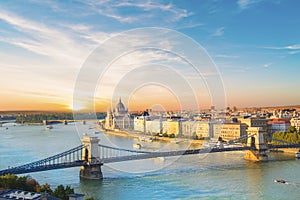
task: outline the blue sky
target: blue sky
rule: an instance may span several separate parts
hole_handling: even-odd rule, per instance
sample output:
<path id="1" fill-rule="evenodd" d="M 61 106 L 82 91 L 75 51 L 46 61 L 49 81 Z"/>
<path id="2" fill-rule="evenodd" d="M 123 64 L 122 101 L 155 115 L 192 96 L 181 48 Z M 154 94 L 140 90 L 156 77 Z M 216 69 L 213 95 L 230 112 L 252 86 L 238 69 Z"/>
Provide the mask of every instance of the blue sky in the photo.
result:
<path id="1" fill-rule="evenodd" d="M 146 1 L 80 0 L 66 1 L 34 0 L 20 1 L 0 1 L 0 56 L 1 110 L 36 109 L 63 109 L 72 103 L 73 90 L 77 75 L 82 65 L 92 51 L 107 39 L 120 32 L 135 28 L 150 27 L 160 27 L 172 29 L 187 35 L 204 47 L 219 69 L 223 80 L 228 105 L 242 107 L 247 106 L 292 105 L 299 104 L 300 96 L 299 90 L 300 82 L 299 76 L 300 68 L 300 15 L 299 10 L 300 2 L 296 0 L 226 0 L 156 1 L 152 0 Z"/>

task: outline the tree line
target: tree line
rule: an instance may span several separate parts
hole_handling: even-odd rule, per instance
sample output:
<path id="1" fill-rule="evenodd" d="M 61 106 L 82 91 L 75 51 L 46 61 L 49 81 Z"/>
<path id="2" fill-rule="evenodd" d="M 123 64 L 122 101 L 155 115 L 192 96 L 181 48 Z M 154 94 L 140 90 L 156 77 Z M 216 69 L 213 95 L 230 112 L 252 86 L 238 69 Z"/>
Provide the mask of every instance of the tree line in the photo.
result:
<path id="1" fill-rule="evenodd" d="M 45 120 L 73 120 L 73 114 L 71 113 L 60 113 L 56 114 L 38 114 L 24 115 L 20 115 L 16 117 L 16 122 L 19 123 L 23 123 L 27 122 L 32 123 L 42 123 L 44 119 Z"/>
<path id="2" fill-rule="evenodd" d="M 300 144 L 300 128 L 298 131 L 294 126 L 290 126 L 286 132 L 278 132 L 273 133 L 272 138 L 272 144 L 280 144 L 284 143 L 293 144 Z"/>
<path id="3" fill-rule="evenodd" d="M 44 119 L 45 120 L 74 120 L 74 116 L 73 113 L 69 112 L 67 113 L 46 113 L 24 114 L 16 116 L 16 123 L 42 123 Z M 89 113 L 82 113 L 80 114 L 76 114 L 78 115 L 83 119 L 89 119 L 94 117 L 94 115 L 90 115 Z M 97 119 L 102 119 L 105 117 L 105 113 L 99 112 L 97 112 L 96 115 Z"/>
<path id="4" fill-rule="evenodd" d="M 67 200 L 69 199 L 68 195 L 70 194 L 74 194 L 74 189 L 69 186 L 58 185 L 55 189 L 51 189 L 51 187 L 48 183 L 41 185 L 34 179 L 28 177 L 30 176 L 21 176 L 19 177 L 13 174 L 9 174 L 1 176 L 0 177 L 0 188 L 9 189 L 16 189 L 30 192 L 43 193 L 47 193 L 55 197 L 59 198 L 63 200 Z M 94 198 L 88 198 L 90 200 Z"/>

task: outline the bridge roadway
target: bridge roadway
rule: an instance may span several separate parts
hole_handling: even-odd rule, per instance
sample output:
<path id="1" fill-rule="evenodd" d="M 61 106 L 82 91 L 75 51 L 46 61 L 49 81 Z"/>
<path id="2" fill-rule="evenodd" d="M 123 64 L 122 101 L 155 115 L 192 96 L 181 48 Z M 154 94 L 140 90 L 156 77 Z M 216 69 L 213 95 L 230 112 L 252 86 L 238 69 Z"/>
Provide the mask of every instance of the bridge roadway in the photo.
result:
<path id="1" fill-rule="evenodd" d="M 21 174 L 35 172 L 45 171 L 57 169 L 61 169 L 75 167 L 79 167 L 85 165 L 85 161 L 79 160 L 77 161 L 70 162 L 55 164 L 45 165 L 41 166 L 37 166 L 25 168 L 11 168 L 6 170 L 0 171 L 0 175 L 11 174 Z"/>
<path id="2" fill-rule="evenodd" d="M 10 168 L 3 170 L 0 171 L 0 175 L 11 174 L 20 174 L 33 172 L 44 171 L 55 169 L 69 168 L 72 167 L 81 166 L 85 164 L 85 163 L 86 162 L 81 160 L 82 156 L 81 154 L 84 147 L 84 145 L 79 145 L 81 146 L 76 147 L 64 152 L 44 159 L 16 167 Z M 67 162 L 64 160 L 68 160 Z"/>
<path id="3" fill-rule="evenodd" d="M 237 151 L 250 150 L 254 148 L 248 147 L 231 147 L 229 148 L 205 148 L 199 149 L 183 150 L 164 152 L 149 152 L 140 154 L 125 156 L 118 157 L 106 158 L 101 159 L 101 162 L 104 164 L 117 162 L 128 161 L 139 160 L 152 158 L 163 157 L 179 156 L 184 155 L 203 154 L 208 153 L 227 152 L 233 151 Z"/>
<path id="4" fill-rule="evenodd" d="M 215 148 L 208 148 L 188 150 L 183 150 L 164 152 L 151 152 L 122 149 L 100 145 L 104 148 L 108 148 L 120 151 L 126 151 L 136 153 L 135 155 L 122 156 L 118 156 L 107 158 L 103 158 L 99 160 L 93 161 L 93 163 L 88 163 L 84 160 L 80 159 L 75 160 L 66 162 L 54 163 L 59 161 L 58 159 L 66 158 L 66 156 L 69 156 L 76 152 L 80 152 L 84 146 L 82 145 L 57 155 L 44 159 L 17 167 L 11 168 L 4 170 L 0 171 L 0 175 L 11 174 L 20 174 L 58 169 L 68 168 L 89 165 L 99 165 L 118 162 L 127 161 L 139 160 L 160 157 L 165 157 L 187 155 L 223 152 L 236 151 L 240 151 L 254 149 L 249 147 L 243 147 L 221 148 L 223 149 Z"/>
<path id="5" fill-rule="evenodd" d="M 269 144 L 268 147 L 269 149 L 282 148 L 300 148 L 300 144 L 283 144 L 277 145 Z"/>
<path id="6" fill-rule="evenodd" d="M 193 149 L 187 150 L 182 150 L 162 152 L 152 152 L 123 149 L 103 145 L 99 145 L 100 148 L 123 152 L 128 152 L 132 154 L 130 155 L 115 156 L 117 155 L 115 154 L 108 157 L 103 157 L 98 160 L 94 160 L 91 164 L 82 159 L 82 149 L 86 147 L 83 145 L 79 146 L 62 153 L 34 162 L 23 165 L 16 167 L 7 169 L 0 171 L 0 175 L 11 174 L 21 174 L 33 172 L 45 171 L 49 170 L 76 167 L 90 165 L 99 165 L 118 162 L 139 160 L 152 158 L 177 156 L 186 155 L 225 152 L 239 151 L 250 150 L 255 150 L 255 148 L 246 146 L 242 147 L 236 147 L 216 148 L 218 147 L 210 148 Z M 268 145 L 268 149 L 281 148 L 300 148 L 300 144 L 285 145 Z"/>

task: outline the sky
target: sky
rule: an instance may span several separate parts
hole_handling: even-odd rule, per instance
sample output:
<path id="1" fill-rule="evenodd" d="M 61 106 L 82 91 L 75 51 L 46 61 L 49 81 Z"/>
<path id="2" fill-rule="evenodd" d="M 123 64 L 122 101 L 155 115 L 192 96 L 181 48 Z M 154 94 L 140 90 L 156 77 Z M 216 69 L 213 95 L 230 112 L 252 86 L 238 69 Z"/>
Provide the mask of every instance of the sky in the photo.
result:
<path id="1" fill-rule="evenodd" d="M 207 108 L 212 105 L 246 107 L 292 105 L 300 105 L 300 65 L 300 14 L 298 10 L 300 2 L 296 0 L 191 0 L 187 1 L 175 0 L 170 1 L 150 0 L 143 1 L 85 0 L 62 1 L 48 0 L 17 0 L 13 1 L 0 1 L 0 110 L 61 110 L 84 109 L 89 106 L 99 111 L 106 110 L 108 106 L 114 106 L 120 97 L 130 110 L 140 110 L 159 107 L 164 110 L 180 109 L 189 110 Z M 194 62 L 203 62 L 198 75 L 193 66 L 188 57 Z M 89 68 L 93 63 L 98 68 Z M 212 71 L 205 70 L 208 65 Z M 157 49 L 150 49 L 153 45 Z M 129 48 L 135 48 L 132 52 Z M 143 49 L 138 47 L 148 47 Z"/>

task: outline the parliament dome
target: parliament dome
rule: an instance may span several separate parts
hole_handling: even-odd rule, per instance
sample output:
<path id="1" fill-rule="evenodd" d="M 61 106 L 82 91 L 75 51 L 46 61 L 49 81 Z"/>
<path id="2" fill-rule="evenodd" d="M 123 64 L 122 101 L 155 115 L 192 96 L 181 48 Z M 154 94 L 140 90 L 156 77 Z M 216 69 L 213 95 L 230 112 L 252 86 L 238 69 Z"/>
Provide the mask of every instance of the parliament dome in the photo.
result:
<path id="1" fill-rule="evenodd" d="M 126 110 L 124 104 L 122 102 L 120 97 L 118 104 L 116 106 L 116 108 L 115 108 L 118 113 L 126 112 Z"/>

